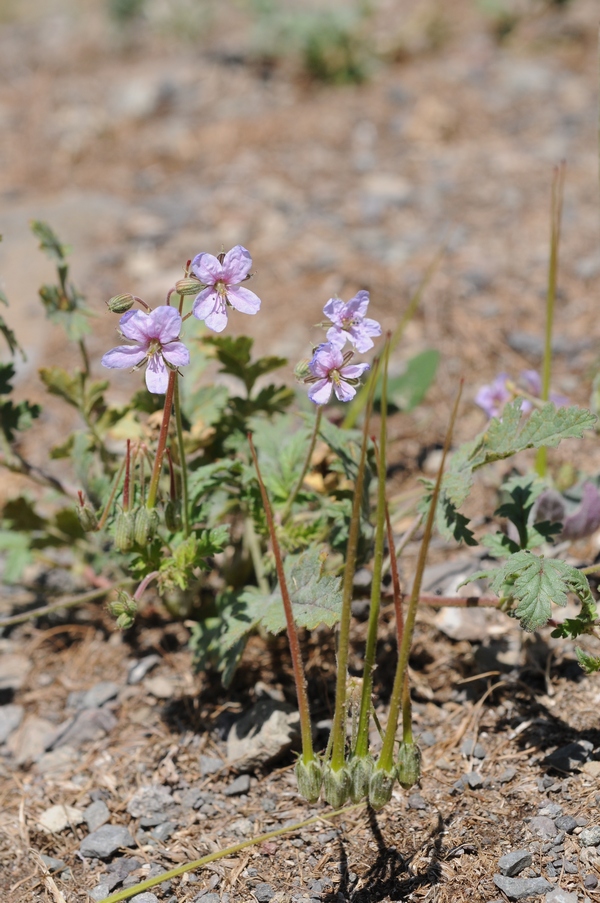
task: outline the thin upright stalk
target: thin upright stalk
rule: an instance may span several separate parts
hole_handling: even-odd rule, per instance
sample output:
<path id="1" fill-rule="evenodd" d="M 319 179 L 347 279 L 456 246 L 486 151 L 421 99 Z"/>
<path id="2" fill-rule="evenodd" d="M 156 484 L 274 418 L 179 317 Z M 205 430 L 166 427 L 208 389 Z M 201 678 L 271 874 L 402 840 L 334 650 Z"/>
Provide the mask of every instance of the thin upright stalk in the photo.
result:
<path id="1" fill-rule="evenodd" d="M 340 621 L 338 646 L 335 709 L 332 727 L 333 742 L 332 746 L 331 769 L 335 772 L 340 771 L 345 763 L 345 726 L 346 710 L 347 670 L 352 599 L 357 550 L 360 531 L 360 512 L 362 500 L 371 408 L 377 379 L 373 379 L 367 402 L 358 470 L 354 488 L 353 506 L 349 532 L 342 588 L 342 607 Z M 378 361 L 372 370 L 378 370 Z"/>
<path id="2" fill-rule="evenodd" d="M 281 514 L 281 523 L 285 524 L 291 513 L 293 504 L 301 488 L 310 465 L 314 451 L 320 426 L 322 415 L 322 405 L 317 405 L 315 420 L 310 442 L 301 473 L 291 493 Z"/>
<path id="3" fill-rule="evenodd" d="M 289 643 L 297 694 L 301 730 L 302 746 L 302 760 L 306 764 L 315 759 L 312 743 L 312 734 L 310 714 L 305 675 L 303 666 L 297 629 L 294 618 L 292 604 L 287 585 L 280 548 L 276 533 L 272 509 L 259 467 L 258 460 L 250 432 L 248 438 L 252 456 L 256 471 L 273 550 L 286 621 Z"/>
<path id="4" fill-rule="evenodd" d="M 544 354 L 542 373 L 541 399 L 545 403 L 549 398 L 552 356 L 552 340 L 556 293 L 560 237 L 565 175 L 565 162 L 555 168 L 551 197 L 551 219 L 550 252 L 548 271 L 548 285 L 546 299 L 546 320 Z M 547 448 L 543 446 L 537 450 L 535 467 L 537 472 L 542 478 L 546 475 L 547 465 Z"/>
<path id="5" fill-rule="evenodd" d="M 169 372 L 169 377 L 167 389 L 165 396 L 165 402 L 163 415 L 154 464 L 150 482 L 146 504 L 147 509 L 152 509 L 156 507 L 159 482 L 168 434 L 172 407 L 176 381 L 178 377 L 177 371 L 173 370 Z"/>
<path id="6" fill-rule="evenodd" d="M 407 609 L 401 646 L 399 650 L 397 666 L 388 715 L 388 722 L 381 752 L 376 768 L 388 772 L 392 770 L 394 746 L 399 713 L 403 694 L 404 678 L 407 668 L 419 599 L 420 590 L 440 492 L 446 458 L 449 450 L 462 390 L 462 382 L 453 409 L 445 440 L 442 458 L 431 500 L 425 526 L 423 539 L 420 548 L 410 600 Z"/>
<path id="7" fill-rule="evenodd" d="M 182 508 L 183 522 L 184 532 L 186 537 L 190 535 L 190 521 L 187 465 L 184 444 L 182 418 L 179 385 L 179 380 L 176 373 L 174 384 L 174 396 L 173 394 L 176 429 L 181 477 L 181 486 Z"/>
<path id="8" fill-rule="evenodd" d="M 96 530 L 98 531 L 103 529 L 113 504 L 124 471 L 126 466 L 127 459 L 125 456 L 114 478 L 109 497 L 98 523 Z"/>
<path id="9" fill-rule="evenodd" d="M 381 584 L 384 549 L 386 505 L 386 469 L 387 419 L 387 385 L 390 339 L 388 334 L 383 357 L 382 391 L 381 398 L 379 447 L 375 443 L 375 450 L 378 472 L 378 487 L 374 551 L 369 621 L 365 653 L 359 720 L 356 746 L 354 752 L 357 757 L 367 756 L 369 741 L 369 720 L 373 681 L 373 671 L 375 660 L 381 592 Z"/>

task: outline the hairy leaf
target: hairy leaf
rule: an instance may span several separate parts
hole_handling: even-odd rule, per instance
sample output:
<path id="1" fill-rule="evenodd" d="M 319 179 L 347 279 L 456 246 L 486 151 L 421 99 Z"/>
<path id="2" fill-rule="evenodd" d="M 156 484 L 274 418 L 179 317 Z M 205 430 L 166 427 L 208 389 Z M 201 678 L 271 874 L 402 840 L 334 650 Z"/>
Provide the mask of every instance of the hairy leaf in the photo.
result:
<path id="1" fill-rule="evenodd" d="M 29 538 L 26 533 L 18 532 L 11 530 L 0 530 L 0 550 L 4 553 L 5 557 L 3 571 L 3 579 L 8 584 L 18 583 L 22 576 L 24 569 L 32 562 L 33 558 L 30 548 Z"/>
<path id="2" fill-rule="evenodd" d="M 579 664 L 584 671 L 589 674 L 600 671 L 600 657 L 593 656 L 582 649 L 578 647 L 576 647 L 575 651 Z"/>
<path id="3" fill-rule="evenodd" d="M 429 349 L 418 354 L 407 362 L 405 372 L 398 376 L 390 378 L 388 382 L 388 393 L 390 405 L 399 410 L 406 412 L 410 412 L 421 403 L 427 391 L 435 379 L 440 356 L 437 350 Z M 381 389 L 379 385 L 374 399 L 378 403 L 381 393 Z"/>

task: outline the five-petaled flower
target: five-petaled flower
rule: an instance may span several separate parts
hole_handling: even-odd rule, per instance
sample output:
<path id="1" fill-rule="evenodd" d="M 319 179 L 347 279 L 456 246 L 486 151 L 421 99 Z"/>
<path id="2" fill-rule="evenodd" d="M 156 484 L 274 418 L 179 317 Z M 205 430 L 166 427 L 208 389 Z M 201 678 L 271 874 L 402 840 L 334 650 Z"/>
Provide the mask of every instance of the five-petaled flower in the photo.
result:
<path id="1" fill-rule="evenodd" d="M 344 354 L 330 342 L 319 345 L 315 350 L 312 358 L 308 365 L 308 369 L 311 375 L 304 378 L 304 382 L 310 384 L 308 396 L 316 405 L 328 404 L 333 390 L 338 400 L 345 402 L 350 401 L 356 394 L 356 386 L 362 374 L 370 368 L 368 363 L 350 364 L 354 352 L 349 351 Z"/>
<path id="2" fill-rule="evenodd" d="M 500 415 L 504 405 L 511 399 L 512 394 L 508 389 L 506 385 L 508 374 L 500 373 L 491 384 L 482 386 L 478 391 L 474 400 L 477 405 L 482 408 L 489 418 L 496 417 Z"/>
<path id="3" fill-rule="evenodd" d="M 504 373 L 499 374 L 491 384 L 482 386 L 478 391 L 474 399 L 475 403 L 483 409 L 489 418 L 499 417 L 506 402 L 519 395 L 519 384 L 531 397 L 540 398 L 542 390 L 542 382 L 539 373 L 531 369 L 521 371 L 518 384 L 511 383 L 508 374 Z M 566 406 L 569 401 L 567 397 L 550 391 L 549 399 L 557 407 Z M 525 414 L 529 414 L 533 408 L 533 403 L 528 398 L 524 398 L 521 404 L 521 411 Z"/>
<path id="4" fill-rule="evenodd" d="M 102 364 L 108 368 L 128 368 L 137 369 L 148 363 L 145 377 L 148 390 L 156 394 L 162 394 L 166 392 L 168 384 L 168 368 L 174 370 L 189 363 L 190 357 L 188 349 L 179 339 L 182 323 L 182 319 L 176 308 L 169 306 L 159 306 L 148 313 L 138 310 L 126 312 L 120 319 L 119 329 L 123 337 L 137 343 L 133 345 L 124 345 L 113 348 L 102 357 Z"/>
<path id="5" fill-rule="evenodd" d="M 334 347 L 343 348 L 347 340 L 361 353 L 368 351 L 374 344 L 371 337 L 381 336 L 381 326 L 376 320 L 370 319 L 365 316 L 369 302 L 369 291 L 362 290 L 346 304 L 340 298 L 333 298 L 328 301 L 323 310 L 324 314 L 334 324 L 328 329 L 327 339 Z"/>
<path id="6" fill-rule="evenodd" d="M 221 332 L 227 325 L 227 304 L 241 312 L 254 315 L 259 311 L 261 302 L 257 295 L 239 284 L 249 278 L 252 259 L 248 251 L 239 244 L 223 255 L 216 257 L 207 253 L 199 253 L 191 262 L 191 272 L 206 287 L 195 297 L 192 312 L 196 318 L 205 322 L 208 327 L 216 332 Z"/>

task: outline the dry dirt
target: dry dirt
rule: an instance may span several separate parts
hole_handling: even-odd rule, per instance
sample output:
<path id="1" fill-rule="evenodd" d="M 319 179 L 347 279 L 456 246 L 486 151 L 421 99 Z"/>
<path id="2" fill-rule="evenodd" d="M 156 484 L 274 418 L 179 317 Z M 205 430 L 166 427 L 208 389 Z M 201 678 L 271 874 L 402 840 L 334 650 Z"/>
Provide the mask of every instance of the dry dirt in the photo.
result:
<path id="1" fill-rule="evenodd" d="M 489 20 L 475 3 L 376 2 L 368 35 L 381 55 L 366 84 L 337 87 L 311 83 L 288 56 L 272 67 L 252 55 L 252 23 L 241 7 L 225 4 L 185 35 L 151 21 L 123 30 L 110 23 L 102 3 L 57 3 L 0 4 L 0 232 L 0 275 L 11 306 L 7 316 L 29 353 L 20 370 L 19 393 L 44 401 L 35 370 L 44 362 L 72 363 L 74 354 L 41 315 L 35 289 L 52 272 L 27 229 L 30 218 L 47 219 L 73 248 L 74 275 L 99 317 L 90 344 L 94 356 L 113 344 L 114 321 L 104 311 L 104 300 L 125 289 L 159 303 L 190 256 L 241 242 L 252 251 L 262 316 L 233 319 L 233 331 L 249 330 L 259 349 L 296 359 L 306 355 L 325 301 L 335 292 L 348 299 L 359 287 L 371 290 L 372 314 L 393 329 L 431 260 L 443 253 L 392 367 L 426 347 L 441 350 L 440 374 L 424 405 L 391 421 L 394 494 L 413 488 L 428 450 L 440 442 L 459 377 L 467 380 L 456 441 L 471 438 L 486 422 L 472 402 L 477 388 L 503 370 L 512 374 L 540 364 L 548 255 L 550 187 L 554 165 L 567 162 L 553 388 L 586 406 L 598 362 L 595 294 L 598 288 L 597 5 L 592 1 L 514 4 L 523 14 L 505 42 L 496 40 Z M 600 823 L 594 769 L 558 772 L 543 761 L 552 749 L 581 738 L 600 748 L 597 679 L 582 677 L 570 647 L 542 635 L 524 641 L 514 626 L 495 614 L 462 639 L 450 639 L 439 630 L 439 617 L 427 609 L 419 620 L 412 665 L 417 731 L 426 736 L 419 808 L 402 792 L 378 815 L 361 810 L 254 849 L 156 890 L 160 900 L 193 901 L 205 890 L 229 901 L 254 901 L 259 882 L 271 884 L 275 900 L 488 902 L 505 898 L 492 881 L 502 853 L 525 847 L 534 853 L 530 874 L 547 876 L 547 862 L 577 854 L 575 872 L 555 867 L 551 883 L 593 901 L 600 895 L 586 875 L 600 876 L 596 847 L 580 847 L 581 827 Z M 267 687 L 293 698 L 287 654 L 280 641 L 252 640 L 231 690 L 224 692 L 210 675 L 192 675 L 186 626 L 169 624 L 157 608 L 123 638 L 98 604 L 56 622 L 42 621 L 3 633 L 1 652 L 25 657 L 21 685 L 0 700 L 56 725 L 64 720 L 69 694 L 110 678 L 121 686 L 117 698 L 107 704 L 116 724 L 101 738 L 81 746 L 75 760 L 15 761 L 18 733 L 0 749 L 0 885 L 3 903 L 85 901 L 106 867 L 77 855 L 85 825 L 46 835 L 36 824 L 41 812 L 57 802 L 84 808 L 102 790 L 114 823 L 139 827 L 126 808 L 137 787 L 157 781 L 179 795 L 196 786 L 215 795 L 209 815 L 194 809 L 166 840 L 138 838 L 139 881 L 153 864 L 168 868 L 243 839 L 238 821 L 250 818 L 253 833 L 329 810 L 304 804 L 294 790 L 291 755 L 274 771 L 253 776 L 248 794 L 223 797 L 235 769 L 202 776 L 199 754 L 224 757 L 223 731 L 230 715 L 248 708 Z M 332 637 L 319 633 L 304 642 L 317 719 L 329 718 L 333 664 Z M 527 820 L 551 802 L 582 822 L 553 854 L 530 832 Z M 74 424 L 51 404 L 23 448 L 40 463 L 46 448 Z M 383 720 L 393 665 L 393 621 L 390 607 L 384 610 L 376 698 Z M 552 466 L 568 461 L 594 474 L 600 470 L 598 443 L 590 439 L 558 449 Z M 127 661 L 156 651 L 163 684 L 126 685 Z M 472 514 L 490 514 L 500 467 L 476 494 Z M 456 780 L 473 768 L 485 779 L 481 787 L 453 790 Z M 571 552 L 577 560 L 592 562 L 599 548 L 597 537 Z M 486 758 L 476 760 L 460 751 L 465 738 L 480 739 Z M 60 858 L 67 864 L 49 879 L 37 854 Z M 116 374 L 114 397 L 126 398 L 132 377 Z M 437 563 L 454 559 L 458 551 L 438 543 L 433 554 Z M 353 663 L 359 669 L 363 624 L 355 629 Z M 3 499 L 17 483 L 2 477 Z"/>

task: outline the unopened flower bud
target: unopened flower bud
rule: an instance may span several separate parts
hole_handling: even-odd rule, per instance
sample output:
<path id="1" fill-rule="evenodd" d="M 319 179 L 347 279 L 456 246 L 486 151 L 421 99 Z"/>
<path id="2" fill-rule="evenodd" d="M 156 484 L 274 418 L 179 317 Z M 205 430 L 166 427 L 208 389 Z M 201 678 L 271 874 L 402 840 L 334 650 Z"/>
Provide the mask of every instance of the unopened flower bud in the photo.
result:
<path id="1" fill-rule="evenodd" d="M 127 629 L 132 626 L 137 612 L 137 604 L 134 598 L 124 590 L 119 590 L 117 596 L 117 600 L 109 604 L 109 610 L 116 618 L 116 624 L 121 629 Z"/>
<path id="2" fill-rule="evenodd" d="M 389 771 L 382 769 L 375 769 L 370 779 L 369 788 L 369 804 L 376 810 L 381 809 L 391 798 L 394 783 L 396 775 L 396 768 Z"/>
<path id="3" fill-rule="evenodd" d="M 116 548 L 122 552 L 127 552 L 131 550 L 134 543 L 135 517 L 133 512 L 127 511 L 120 511 L 117 516 L 115 526 L 114 539 Z"/>
<path id="4" fill-rule="evenodd" d="M 141 546 L 147 545 L 154 537 L 158 523 L 158 512 L 154 509 L 149 509 L 142 505 L 135 514 L 134 537 L 135 543 Z"/>
<path id="5" fill-rule="evenodd" d="M 402 742 L 400 745 L 397 766 L 397 774 L 400 785 L 407 791 L 418 782 L 421 772 L 421 751 L 415 742 Z"/>
<path id="6" fill-rule="evenodd" d="M 120 314 L 124 313 L 131 309 L 135 302 L 134 296 L 130 293 L 125 293 L 112 297 L 107 303 L 106 301 L 109 312 Z"/>
<path id="7" fill-rule="evenodd" d="M 181 511 L 181 506 L 180 502 L 169 498 L 165 505 L 164 512 L 164 519 L 167 529 L 171 532 L 176 532 L 181 529 L 182 524 Z"/>
<path id="8" fill-rule="evenodd" d="M 304 382 L 305 379 L 311 375 L 311 372 L 309 366 L 310 361 L 307 359 L 299 361 L 294 370 L 294 375 L 296 379 L 300 382 Z"/>
<path id="9" fill-rule="evenodd" d="M 176 292 L 181 295 L 196 295 L 201 291 L 204 286 L 200 281 L 191 277 L 187 277 L 178 280 L 175 286 Z"/>
<path id="10" fill-rule="evenodd" d="M 81 526 L 84 532 L 93 532 L 97 530 L 98 526 L 98 522 L 96 514 L 90 506 L 86 504 L 76 506 L 76 512 Z"/>
<path id="11" fill-rule="evenodd" d="M 334 771 L 329 762 L 323 766 L 323 794 L 326 801 L 335 809 L 342 807 L 346 802 L 349 796 L 350 788 L 350 775 L 345 765 L 337 771 Z"/>
<path id="12" fill-rule="evenodd" d="M 349 764 L 350 780 L 350 797 L 353 803 L 358 803 L 368 795 L 370 780 L 374 767 L 374 759 L 369 755 L 367 756 L 358 756 L 352 759 Z"/>
<path id="13" fill-rule="evenodd" d="M 323 777 L 320 763 L 315 759 L 305 763 L 301 757 L 297 762 L 295 771 L 300 795 L 310 803 L 314 803 L 319 799 Z"/>

